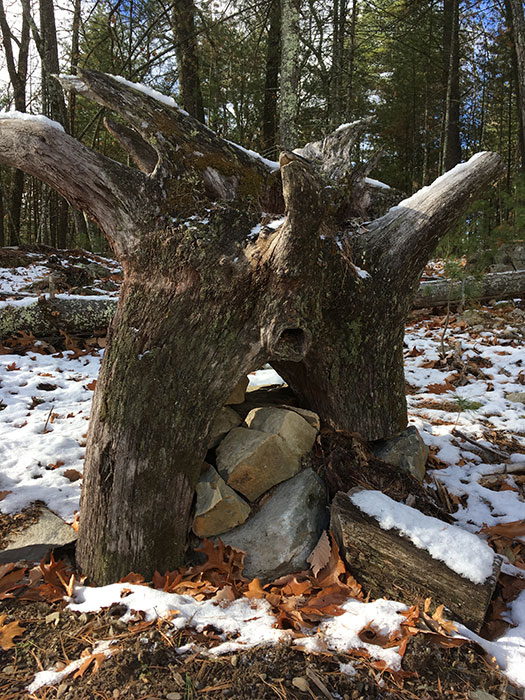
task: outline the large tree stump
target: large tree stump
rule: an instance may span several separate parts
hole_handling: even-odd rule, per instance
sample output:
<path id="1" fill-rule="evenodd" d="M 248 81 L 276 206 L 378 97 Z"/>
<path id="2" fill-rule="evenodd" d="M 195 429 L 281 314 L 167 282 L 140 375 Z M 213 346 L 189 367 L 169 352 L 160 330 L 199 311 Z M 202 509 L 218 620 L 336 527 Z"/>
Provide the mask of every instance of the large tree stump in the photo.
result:
<path id="1" fill-rule="evenodd" d="M 374 598 L 384 596 L 412 604 L 419 602 L 430 596 L 434 603 L 445 605 L 458 620 L 477 632 L 482 626 L 491 597 L 495 587 L 501 562 L 499 557 L 495 556 L 493 573 L 482 583 L 476 584 L 451 569 L 444 563 L 434 558 L 426 551 L 417 547 L 396 529 L 383 530 L 375 518 L 363 512 L 354 505 L 346 493 L 338 492 L 334 498 L 331 509 L 331 528 L 340 547 L 341 553 L 353 575 Z M 465 552 L 465 558 L 469 557 L 470 552 Z"/>
<path id="2" fill-rule="evenodd" d="M 87 447 L 77 560 L 87 575 L 102 584 L 134 570 L 150 576 L 155 569 L 172 569 L 183 562 L 194 491 L 214 417 L 241 376 L 270 361 L 305 405 L 318 413 L 326 424 L 371 439 L 385 438 L 403 430 L 407 423 L 402 354 L 404 322 L 418 286 L 420 274 L 432 250 L 470 200 L 501 174 L 501 158 L 489 153 L 479 155 L 362 229 L 354 219 L 367 213 L 366 168 L 353 173 L 349 156 L 352 126 L 340 130 L 308 151 L 308 159 L 283 153 L 281 168 L 217 136 L 167 99 L 121 79 L 92 71 L 80 71 L 79 76 L 61 78 L 65 86 L 117 113 L 129 126 L 109 125 L 113 134 L 135 161 L 139 169 L 127 167 L 90 150 L 47 121 L 4 117 L 0 122 L 0 162 L 24 169 L 48 183 L 97 221 L 123 264 L 124 280 L 94 400 Z M 279 223 L 264 227 L 271 218 Z"/>

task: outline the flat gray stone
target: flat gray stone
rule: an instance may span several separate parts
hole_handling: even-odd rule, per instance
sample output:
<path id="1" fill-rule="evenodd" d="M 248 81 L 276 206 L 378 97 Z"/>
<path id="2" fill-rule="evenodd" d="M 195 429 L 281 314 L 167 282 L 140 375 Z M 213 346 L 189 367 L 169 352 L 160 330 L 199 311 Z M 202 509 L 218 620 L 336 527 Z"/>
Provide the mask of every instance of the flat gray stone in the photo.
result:
<path id="1" fill-rule="evenodd" d="M 46 508 L 42 508 L 38 521 L 21 532 L 13 534 L 9 540 L 6 549 L 0 551 L 0 564 L 22 560 L 38 562 L 47 556 L 52 549 L 72 543 L 77 539 L 77 532 L 59 517 Z"/>
<path id="2" fill-rule="evenodd" d="M 498 700 L 495 696 L 481 689 L 473 691 L 470 692 L 470 700 Z"/>
<path id="3" fill-rule="evenodd" d="M 276 487 L 257 513 L 252 516 L 246 523 L 222 535 L 221 540 L 225 543 L 246 552 L 244 575 L 249 578 L 259 577 L 264 583 L 283 575 L 308 568 L 306 560 L 315 546 L 323 529 L 328 525 L 328 513 L 325 486 L 312 469 L 307 469 Z"/>
<path id="4" fill-rule="evenodd" d="M 398 436 L 385 440 L 376 441 L 370 445 L 372 451 L 378 459 L 398 467 L 410 473 L 418 479 L 423 480 L 425 473 L 425 467 L 429 450 L 414 426 L 410 426 Z"/>
<path id="5" fill-rule="evenodd" d="M 523 392 L 513 392 L 506 394 L 506 399 L 512 402 L 518 402 L 525 403 L 525 391 Z"/>

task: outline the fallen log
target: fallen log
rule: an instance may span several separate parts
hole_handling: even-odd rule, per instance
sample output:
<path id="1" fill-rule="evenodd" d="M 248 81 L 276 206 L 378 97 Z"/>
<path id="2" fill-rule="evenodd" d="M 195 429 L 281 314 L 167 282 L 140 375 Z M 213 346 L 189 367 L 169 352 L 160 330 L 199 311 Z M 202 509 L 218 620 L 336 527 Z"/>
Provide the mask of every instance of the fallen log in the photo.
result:
<path id="1" fill-rule="evenodd" d="M 114 314 L 117 299 L 74 298 L 39 299 L 22 307 L 19 302 L 9 303 L 0 307 L 0 339 L 4 339 L 20 331 L 31 333 L 37 337 L 49 337 L 58 334 L 59 329 L 73 335 L 90 335 L 93 331 L 106 328 Z M 514 272 L 488 274 L 482 279 L 469 278 L 463 283 L 446 279 L 421 282 L 418 293 L 412 308 L 421 308 L 447 305 L 449 298 L 452 303 L 459 303 L 463 298 L 469 301 L 498 300 L 525 297 L 525 270 Z"/>
<path id="2" fill-rule="evenodd" d="M 366 592 L 370 592 L 373 598 L 382 597 L 393 598 L 409 604 L 419 603 L 431 596 L 433 603 L 445 605 L 457 619 L 476 632 L 481 628 L 498 577 L 501 561 L 497 555 L 488 554 L 489 567 L 493 571 L 480 583 L 475 583 L 457 572 L 422 548 L 417 546 L 394 526 L 389 529 L 383 529 L 375 517 L 367 514 L 353 503 L 348 494 L 338 491 L 331 506 L 331 528 L 339 545 L 341 554 L 351 571 Z M 475 536 L 428 516 L 421 516 L 435 522 L 438 531 L 453 527 L 458 535 Z M 470 562 L 475 555 L 470 547 L 464 554 L 465 560 Z M 397 506 L 401 505 L 381 494 L 382 498 Z M 381 493 L 368 491 L 363 493 Z"/>
<path id="3" fill-rule="evenodd" d="M 38 338 L 47 338 L 60 335 L 60 331 L 73 335 L 91 335 L 97 330 L 103 330 L 107 328 L 114 314 L 116 307 L 116 299 L 70 298 L 56 298 L 52 300 L 40 298 L 35 301 L 26 305 L 15 302 L 0 307 L 0 340 L 8 338 L 21 331 L 32 334 Z"/>
<path id="4" fill-rule="evenodd" d="M 469 277 L 461 281 L 446 279 L 424 281 L 420 284 L 419 289 L 413 304 L 413 308 L 419 308 L 439 306 L 445 306 L 449 301 L 453 304 L 474 301 L 488 301 L 493 299 L 500 300 L 525 297 L 525 269 L 511 272 L 491 273 L 485 275 L 481 278 Z"/>

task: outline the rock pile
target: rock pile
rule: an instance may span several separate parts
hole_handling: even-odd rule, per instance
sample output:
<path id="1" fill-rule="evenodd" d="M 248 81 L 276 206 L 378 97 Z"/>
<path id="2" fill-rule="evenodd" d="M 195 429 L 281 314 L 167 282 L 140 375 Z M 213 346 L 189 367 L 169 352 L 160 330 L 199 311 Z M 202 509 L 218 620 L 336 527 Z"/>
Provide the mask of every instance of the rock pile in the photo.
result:
<path id="1" fill-rule="evenodd" d="M 198 537 L 219 538 L 225 543 L 246 552 L 245 575 L 267 581 L 306 567 L 306 560 L 329 521 L 327 493 L 324 483 L 312 469 L 305 468 L 304 457 L 311 451 L 321 426 L 317 414 L 293 405 L 296 399 L 286 386 L 267 386 L 247 391 L 248 380 L 244 379 L 235 388 L 214 422 L 210 433 L 208 459 L 196 489 L 196 504 L 193 531 Z M 428 449 L 413 426 L 396 437 L 370 444 L 370 449 L 380 459 L 409 472 L 419 480 L 424 478 Z"/>
<path id="2" fill-rule="evenodd" d="M 210 450 L 216 449 L 214 464 L 205 464 L 196 492 L 196 504 L 193 531 L 199 538 L 220 536 L 223 541 L 248 553 L 245 569 L 247 575 L 268 579 L 306 566 L 306 560 L 328 520 L 328 513 L 325 489 L 319 477 L 310 469 L 303 470 L 302 459 L 312 449 L 320 426 L 319 417 L 313 412 L 287 405 L 266 405 L 249 409 L 247 414 L 242 410 L 248 381 L 244 380 L 234 388 L 226 406 L 221 409 L 212 427 L 209 443 Z M 257 391 L 253 391 L 247 403 L 253 405 Z M 239 407 L 239 414 L 233 407 Z"/>

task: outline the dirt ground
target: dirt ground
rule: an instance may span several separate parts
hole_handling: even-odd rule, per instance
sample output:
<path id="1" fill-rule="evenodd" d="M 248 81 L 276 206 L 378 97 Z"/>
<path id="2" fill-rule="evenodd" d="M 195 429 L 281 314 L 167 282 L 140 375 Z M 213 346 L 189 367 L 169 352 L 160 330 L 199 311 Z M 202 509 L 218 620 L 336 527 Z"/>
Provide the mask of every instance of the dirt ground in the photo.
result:
<path id="1" fill-rule="evenodd" d="M 118 620 L 119 608 L 96 614 L 77 614 L 66 610 L 64 602 L 52 604 L 5 600 L 2 606 L 8 620 L 16 619 L 26 630 L 12 649 L 0 651 L 0 696 L 3 700 L 30 697 L 70 700 L 105 699 L 169 700 L 218 699 L 246 700 L 326 698 L 353 700 L 408 698 L 423 700 L 442 698 L 485 700 L 523 698 L 523 692 L 510 685 L 474 645 L 448 649 L 430 644 L 423 633 L 411 639 L 403 662 L 403 669 L 411 673 L 404 678 L 375 670 L 369 659 L 347 654 L 308 654 L 285 645 L 265 647 L 218 657 L 207 657 L 204 650 L 212 644 L 216 635 L 212 628 L 200 634 L 184 630 L 171 635 L 167 623 L 144 623 L 125 625 Z M 90 650 L 97 640 L 114 639 L 118 651 L 93 671 L 93 664 L 79 677 L 70 676 L 55 686 L 43 688 L 31 696 L 25 689 L 38 670 L 48 669 L 55 664 L 60 668 Z M 174 648 L 191 641 L 198 645 L 202 651 L 179 655 Z M 353 676 L 340 672 L 339 663 L 353 663 L 356 672 Z"/>

